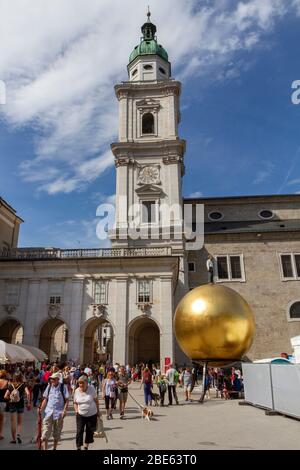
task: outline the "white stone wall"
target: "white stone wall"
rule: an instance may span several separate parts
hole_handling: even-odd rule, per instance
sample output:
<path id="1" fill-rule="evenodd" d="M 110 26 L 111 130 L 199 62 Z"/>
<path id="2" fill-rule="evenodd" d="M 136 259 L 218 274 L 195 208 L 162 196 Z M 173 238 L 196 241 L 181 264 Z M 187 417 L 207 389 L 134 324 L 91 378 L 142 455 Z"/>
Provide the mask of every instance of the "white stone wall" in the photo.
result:
<path id="1" fill-rule="evenodd" d="M 71 261 L 51 262 L 51 279 L 47 262 L 26 263 L 22 262 L 0 263 L 0 330 L 4 321 L 10 318 L 15 318 L 24 328 L 24 344 L 39 346 L 40 332 L 43 325 L 49 318 L 49 279 L 53 281 L 62 282 L 63 288 L 62 301 L 58 318 L 67 325 L 69 334 L 68 349 L 68 358 L 76 361 L 83 360 L 85 328 L 94 319 L 93 306 L 93 282 L 100 277 L 108 280 L 107 319 L 111 324 L 113 329 L 113 361 L 125 364 L 128 360 L 128 325 L 138 318 L 149 317 L 157 324 L 161 334 L 161 361 L 166 356 L 174 358 L 172 321 L 173 313 L 173 284 L 176 277 L 176 258 L 143 258 L 125 260 L 117 259 L 104 261 L 96 260 L 87 264 L 84 260 L 78 260 L 78 264 Z M 19 276 L 22 287 L 22 293 L 19 303 L 13 315 L 8 315 L 4 307 L 5 299 L 5 280 Z M 153 284 L 153 302 L 150 310 L 146 315 L 138 308 L 137 299 L 137 279 L 150 279 Z M 77 272 L 80 264 L 80 274 Z"/>

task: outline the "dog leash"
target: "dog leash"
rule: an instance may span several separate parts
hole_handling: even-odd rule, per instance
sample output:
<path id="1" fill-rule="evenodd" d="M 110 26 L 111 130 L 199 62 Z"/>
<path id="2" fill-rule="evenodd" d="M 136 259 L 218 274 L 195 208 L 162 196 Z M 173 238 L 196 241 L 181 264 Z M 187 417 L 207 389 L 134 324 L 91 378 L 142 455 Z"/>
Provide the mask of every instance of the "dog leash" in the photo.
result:
<path id="1" fill-rule="evenodd" d="M 129 397 L 130 396 L 135 403 L 142 409 L 144 409 L 144 405 L 141 405 L 132 395 L 128 390 Z"/>

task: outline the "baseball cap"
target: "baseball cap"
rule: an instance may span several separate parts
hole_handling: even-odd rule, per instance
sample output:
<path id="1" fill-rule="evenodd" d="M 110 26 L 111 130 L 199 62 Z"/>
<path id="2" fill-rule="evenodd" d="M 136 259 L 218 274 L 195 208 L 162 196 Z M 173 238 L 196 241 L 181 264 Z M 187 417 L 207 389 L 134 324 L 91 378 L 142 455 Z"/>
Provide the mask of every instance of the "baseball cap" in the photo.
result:
<path id="1" fill-rule="evenodd" d="M 60 378 L 61 376 L 62 375 L 58 372 L 56 372 L 52 374 L 49 378 L 51 379 Z"/>

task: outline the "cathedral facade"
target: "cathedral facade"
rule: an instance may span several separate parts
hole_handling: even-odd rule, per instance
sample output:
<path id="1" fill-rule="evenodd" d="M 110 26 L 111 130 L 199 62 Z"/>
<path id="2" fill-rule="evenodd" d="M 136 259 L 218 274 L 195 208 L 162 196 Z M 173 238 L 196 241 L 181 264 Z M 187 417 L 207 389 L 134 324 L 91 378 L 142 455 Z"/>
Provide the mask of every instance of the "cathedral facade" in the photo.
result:
<path id="1" fill-rule="evenodd" d="M 243 295 L 253 309 L 256 323 L 256 336 L 248 357 L 257 359 L 291 351 L 290 338 L 300 333 L 300 195 L 184 199 L 182 195 L 182 180 L 185 170 L 184 162 L 185 142 L 179 135 L 181 84 L 171 77 L 171 67 L 166 50 L 157 42 L 156 27 L 149 19 L 142 27 L 143 38 L 130 55 L 128 69 L 128 80 L 114 87 L 119 105 L 119 140 L 111 145 L 116 167 L 116 203 L 115 224 L 109 232 L 112 249 L 36 249 L 16 248 L 15 240 L 9 247 L 0 232 L 0 339 L 13 343 L 21 327 L 23 332 L 23 343 L 39 347 L 53 360 L 58 355 L 57 334 L 60 330 L 61 354 L 72 361 L 91 362 L 107 357 L 112 362 L 133 364 L 139 361 L 160 363 L 161 367 L 175 362 L 179 365 L 189 361 L 178 346 L 174 336 L 173 319 L 177 303 L 190 289 L 207 282 L 206 260 L 211 254 L 214 264 L 214 283 L 225 283 Z M 204 243 L 198 247 L 184 236 L 183 214 L 188 213 L 188 206 L 195 220 L 198 207 L 203 215 Z M 6 210 L 16 217 L 14 210 L 7 205 Z"/>

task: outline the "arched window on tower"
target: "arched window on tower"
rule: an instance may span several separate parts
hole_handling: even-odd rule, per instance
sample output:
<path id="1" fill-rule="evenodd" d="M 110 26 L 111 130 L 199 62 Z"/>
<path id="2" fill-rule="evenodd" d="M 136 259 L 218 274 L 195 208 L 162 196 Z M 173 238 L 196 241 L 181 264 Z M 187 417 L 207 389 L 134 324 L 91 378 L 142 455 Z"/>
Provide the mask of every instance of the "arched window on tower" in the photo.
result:
<path id="1" fill-rule="evenodd" d="M 145 134 L 154 134 L 154 117 L 152 113 L 147 113 L 143 115 L 142 120 L 142 133 Z"/>

